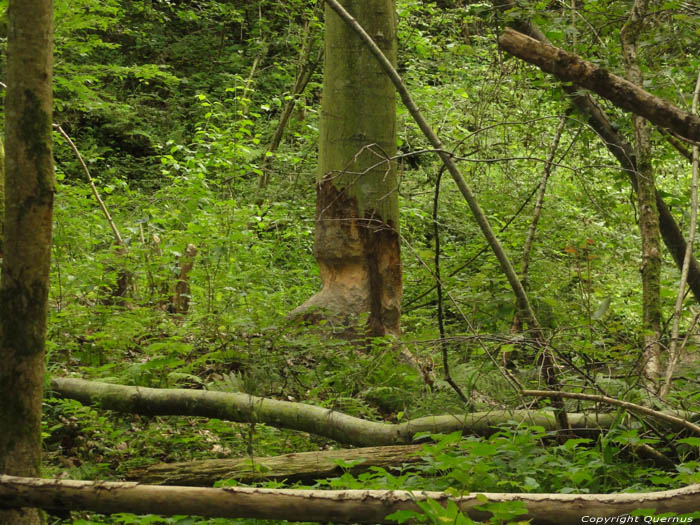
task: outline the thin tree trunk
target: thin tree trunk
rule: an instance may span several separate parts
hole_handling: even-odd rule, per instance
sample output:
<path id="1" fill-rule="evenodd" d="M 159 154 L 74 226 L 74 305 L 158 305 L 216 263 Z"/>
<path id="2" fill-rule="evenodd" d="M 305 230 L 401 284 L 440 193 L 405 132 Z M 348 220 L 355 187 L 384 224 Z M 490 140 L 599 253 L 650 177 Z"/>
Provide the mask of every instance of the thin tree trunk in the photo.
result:
<path id="1" fill-rule="evenodd" d="M 52 150 L 52 61 L 53 9 L 52 0 L 11 0 L 8 9 L 9 22 L 7 64 L 8 87 L 5 102 L 6 154 L 5 227 L 3 267 L 0 289 L 0 407 L 0 473 L 31 477 L 39 475 L 41 460 L 41 412 L 43 389 L 53 201 L 55 191 Z M 21 508 L 12 510 L 0 510 L 0 522 L 4 525 L 32 525 L 42 522 L 38 510 Z"/>
<path id="2" fill-rule="evenodd" d="M 269 160 L 271 157 L 270 153 L 276 152 L 280 145 L 285 131 L 294 109 L 299 98 L 304 91 L 323 55 L 322 49 L 315 58 L 311 59 L 311 52 L 313 48 L 314 35 L 311 22 L 307 20 L 304 34 L 304 38 L 299 59 L 299 65 L 293 88 L 283 110 L 272 138 L 266 152 L 261 169 L 263 173 L 258 177 L 258 187 L 260 191 L 268 185 L 270 179 L 268 171 Z"/>
<path id="3" fill-rule="evenodd" d="M 573 82 L 606 98 L 619 107 L 645 118 L 653 123 L 671 130 L 688 140 L 700 141 L 700 117 L 684 111 L 666 101 L 647 92 L 630 81 L 617 76 L 598 66 L 556 47 L 541 42 L 510 28 L 506 28 L 498 40 L 501 47 L 513 55 L 537 66 L 544 71 L 553 74 L 563 81 Z"/>
<path id="4" fill-rule="evenodd" d="M 552 170 L 552 164 L 566 121 L 567 116 L 562 116 L 556 129 L 554 138 L 546 161 L 544 167 L 533 212 L 532 218 L 524 245 L 521 275 L 521 279 L 524 289 L 528 289 L 530 255 L 543 205 L 548 180 Z M 516 334 L 522 332 L 522 322 L 516 310 L 511 325 L 511 334 Z M 510 360 L 510 352 L 504 352 L 502 355 L 503 364 L 508 364 Z"/>
<path id="5" fill-rule="evenodd" d="M 188 312 L 190 299 L 190 291 L 189 272 L 193 269 L 197 250 L 193 244 L 188 244 L 179 266 L 179 273 L 175 282 L 173 295 L 171 299 L 171 308 L 173 313 L 180 314 L 185 314 Z"/>
<path id="6" fill-rule="evenodd" d="M 319 142 L 319 162 L 317 176 L 317 202 L 314 252 L 320 271 L 322 290 L 292 312 L 291 316 L 313 320 L 326 319 L 345 328 L 354 316 L 369 312 L 367 331 L 370 336 L 400 335 L 400 302 L 402 293 L 397 184 L 394 156 L 396 150 L 395 127 L 395 90 L 359 37 L 326 4 L 325 27 L 325 66 Z M 391 64 L 396 62 L 396 32 L 393 0 L 343 0 L 346 6 L 378 39 Z"/>
<path id="7" fill-rule="evenodd" d="M 530 226 L 529 227 L 523 250 L 523 256 L 521 278 L 524 287 L 527 289 L 529 274 L 529 267 L 531 250 L 541 214 L 548 181 L 552 171 L 552 165 L 561 137 L 566 122 L 567 116 L 562 116 L 556 129 L 555 134 L 544 168 Z"/>
<path id="8" fill-rule="evenodd" d="M 530 494 L 474 493 L 458 496 L 441 492 L 389 490 L 305 490 L 238 487 L 214 488 L 142 485 L 138 483 L 44 479 L 1 475 L 0 480 L 0 499 L 8 506 L 30 505 L 55 510 L 89 510 L 101 513 L 129 512 L 138 514 L 193 515 L 208 517 L 246 518 L 343 523 L 396 523 L 388 515 L 400 510 L 420 511 L 416 502 L 430 498 L 445 506 L 450 500 L 466 515 L 475 520 L 488 520 L 492 514 L 476 509 L 486 502 L 501 503 L 522 501 L 528 513 L 517 518 L 537 525 L 579 525 L 587 520 L 619 517 L 641 508 L 653 508 L 657 514 L 668 513 L 686 514 L 696 511 L 700 493 L 700 485 L 692 485 L 678 489 L 658 492 L 611 494 Z"/>
<path id="9" fill-rule="evenodd" d="M 659 221 L 655 198 L 655 186 L 649 125 L 643 116 L 635 115 L 633 119 L 635 134 L 635 147 L 637 190 L 639 213 L 639 223 L 642 246 L 642 261 L 641 270 L 643 294 L 642 302 L 643 318 L 643 327 L 642 374 L 655 390 L 661 371 L 660 356 L 661 312 L 661 262 Z M 635 0 L 628 19 L 620 33 L 623 55 L 626 64 L 628 81 L 642 89 L 643 79 L 637 56 L 637 41 L 642 31 L 647 7 L 647 0 Z"/>
<path id="10" fill-rule="evenodd" d="M 674 310 L 674 316 L 668 362 L 665 375 L 665 381 L 660 391 L 660 396 L 663 400 L 669 393 L 672 381 L 673 372 L 679 361 L 683 347 L 678 346 L 679 331 L 683 302 L 686 292 L 686 288 L 694 242 L 698 211 L 698 206 L 699 148 L 695 143 L 692 148 L 692 171 L 691 194 L 691 211 L 688 242 L 682 268 L 678 294 Z M 692 113 L 697 115 L 700 96 L 700 73 L 699 71 L 696 83 L 692 105 Z"/>

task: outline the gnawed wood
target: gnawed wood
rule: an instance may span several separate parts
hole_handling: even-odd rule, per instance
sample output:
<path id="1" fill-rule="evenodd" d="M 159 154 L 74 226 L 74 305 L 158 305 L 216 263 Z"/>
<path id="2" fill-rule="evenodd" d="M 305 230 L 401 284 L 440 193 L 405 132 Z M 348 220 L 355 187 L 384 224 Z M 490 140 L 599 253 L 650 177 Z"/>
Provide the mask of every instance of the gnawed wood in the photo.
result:
<path id="1" fill-rule="evenodd" d="M 197 251 L 196 247 L 192 244 L 188 244 L 179 267 L 179 273 L 174 288 L 174 293 L 171 300 L 171 308 L 174 313 L 182 314 L 186 314 L 189 308 L 190 294 L 189 274 L 193 267 Z"/>

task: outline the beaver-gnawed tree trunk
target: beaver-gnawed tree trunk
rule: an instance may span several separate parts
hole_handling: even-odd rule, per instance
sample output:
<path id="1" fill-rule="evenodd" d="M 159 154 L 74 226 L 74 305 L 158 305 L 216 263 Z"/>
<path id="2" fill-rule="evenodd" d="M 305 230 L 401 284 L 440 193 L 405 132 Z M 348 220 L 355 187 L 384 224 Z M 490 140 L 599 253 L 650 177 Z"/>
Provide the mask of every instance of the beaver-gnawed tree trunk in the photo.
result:
<path id="1" fill-rule="evenodd" d="M 316 185 L 317 199 L 314 254 L 320 269 L 322 289 L 291 314 L 312 319 L 325 318 L 346 323 L 353 316 L 369 312 L 368 333 L 373 336 L 389 334 L 399 335 L 400 329 L 400 301 L 402 292 L 398 214 L 397 181 L 394 162 L 389 160 L 396 152 L 395 125 L 395 90 L 391 81 L 358 36 L 330 8 L 326 7 L 325 68 L 319 143 L 319 162 Z M 396 62 L 396 32 L 393 0 L 344 0 L 343 5 L 367 31 L 391 61 Z"/>
<path id="2" fill-rule="evenodd" d="M 55 192 L 51 141 L 53 0 L 11 0 L 9 4 L 9 25 L 7 70 L 5 166 L 6 170 L 3 274 L 0 280 L 0 361 L 0 473 L 22 476 L 38 476 L 40 468 L 41 448 L 40 435 L 49 272 L 53 197 Z M 7 525 L 41 523 L 41 516 L 37 509 L 0 510 L 0 523 Z"/>

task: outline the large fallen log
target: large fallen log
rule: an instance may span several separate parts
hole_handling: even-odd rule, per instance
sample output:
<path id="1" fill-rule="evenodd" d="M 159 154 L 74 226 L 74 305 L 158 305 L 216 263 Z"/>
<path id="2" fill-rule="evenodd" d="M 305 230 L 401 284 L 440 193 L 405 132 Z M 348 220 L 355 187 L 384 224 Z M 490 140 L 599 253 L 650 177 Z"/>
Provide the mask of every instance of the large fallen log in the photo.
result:
<path id="1" fill-rule="evenodd" d="M 306 404 L 258 397 L 240 393 L 229 393 L 198 390 L 146 388 L 88 381 L 80 379 L 53 377 L 50 385 L 56 395 L 77 400 L 82 403 L 96 405 L 105 409 L 150 416 L 174 415 L 207 417 L 243 423 L 263 423 L 271 426 L 306 432 L 356 446 L 400 445 L 413 443 L 415 434 L 420 432 L 447 433 L 460 430 L 465 433 L 484 436 L 492 434 L 499 426 L 510 422 L 540 426 L 549 431 L 560 430 L 553 411 L 501 410 L 453 415 L 441 415 L 419 418 L 396 424 L 368 421 L 328 409 Z M 617 413 L 570 413 L 568 417 L 572 432 L 606 428 L 620 422 Z M 675 414 L 681 418 L 690 419 L 692 414 Z"/>
<path id="2" fill-rule="evenodd" d="M 553 74 L 561 80 L 573 82 L 602 96 L 621 108 L 643 117 L 655 124 L 673 131 L 689 140 L 700 141 L 700 117 L 679 109 L 667 101 L 648 92 L 625 79 L 615 75 L 605 69 L 556 47 L 539 41 L 507 27 L 498 40 L 501 47 L 512 55 L 535 65 L 544 71 Z"/>
<path id="3" fill-rule="evenodd" d="M 468 434 L 487 435 L 493 433 L 495 428 L 510 421 L 543 427 L 547 430 L 559 430 L 554 413 L 545 411 L 503 410 L 455 415 L 442 415 L 419 418 L 396 424 L 368 421 L 332 410 L 307 404 L 258 397 L 240 393 L 230 393 L 199 390 L 147 388 L 96 382 L 73 378 L 53 377 L 50 385 L 56 395 L 77 400 L 83 403 L 121 412 L 152 416 L 176 415 L 206 417 L 243 423 L 263 423 L 271 426 L 306 432 L 356 446 L 373 446 L 411 444 L 417 432 L 446 433 L 461 430 Z M 610 426 L 617 419 L 615 414 L 572 414 L 571 425 L 575 428 L 597 428 Z"/>
<path id="4" fill-rule="evenodd" d="M 142 485 L 138 483 L 39 479 L 0 475 L 0 501 L 6 507 L 38 507 L 50 510 L 88 510 L 101 513 L 127 512 L 136 514 L 193 515 L 208 517 L 246 518 L 345 523 L 390 523 L 386 516 L 400 510 L 419 510 L 415 502 L 431 498 L 444 505 L 451 500 L 466 514 L 476 520 L 488 519 L 490 514 L 475 508 L 482 505 L 484 496 L 490 502 L 523 501 L 528 513 L 519 519 L 531 519 L 534 525 L 579 525 L 584 517 L 610 517 L 623 515 L 639 509 L 653 509 L 657 513 L 688 514 L 700 508 L 700 485 L 693 485 L 679 489 L 652 493 L 594 494 L 532 494 L 472 493 L 458 497 L 439 492 L 422 492 L 375 490 L 304 490 L 251 488 L 243 487 L 213 488 Z"/>
<path id="5" fill-rule="evenodd" d="M 216 459 L 171 463 L 161 463 L 133 469 L 126 476 L 130 480 L 153 484 L 191 486 L 211 486 L 217 481 L 225 479 L 235 479 L 240 482 L 249 483 L 265 480 L 312 483 L 318 479 L 340 476 L 345 470 L 355 475 L 368 471 L 372 467 L 381 467 L 387 470 L 422 461 L 416 453 L 421 449 L 421 445 L 403 445 L 399 446 L 373 447 L 294 453 L 271 457 Z M 346 469 L 342 468 L 337 464 L 339 460 L 346 464 L 361 460 L 362 462 Z"/>

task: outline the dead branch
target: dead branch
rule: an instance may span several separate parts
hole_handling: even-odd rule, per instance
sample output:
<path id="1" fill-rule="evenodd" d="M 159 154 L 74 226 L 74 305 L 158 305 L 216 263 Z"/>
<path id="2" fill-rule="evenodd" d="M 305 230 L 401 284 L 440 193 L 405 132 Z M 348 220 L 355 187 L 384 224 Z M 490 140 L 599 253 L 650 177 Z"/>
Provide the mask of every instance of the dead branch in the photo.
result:
<path id="1" fill-rule="evenodd" d="M 556 391 L 528 390 L 523 390 L 521 393 L 526 396 L 567 398 L 594 401 L 619 406 L 628 410 L 647 415 L 653 418 L 668 422 L 680 427 L 686 428 L 695 434 L 700 435 L 700 426 L 680 417 L 664 412 L 657 411 L 646 407 L 629 402 L 620 400 L 606 396 L 581 393 L 575 393 Z"/>
<path id="2" fill-rule="evenodd" d="M 684 111 L 666 101 L 646 91 L 627 80 L 617 76 L 602 68 L 577 56 L 518 32 L 507 27 L 499 38 L 499 44 L 506 51 L 519 58 L 535 65 L 544 71 L 553 74 L 561 80 L 573 82 L 602 96 L 621 108 L 643 117 L 655 124 L 672 130 L 689 141 L 700 141 L 700 117 Z"/>

